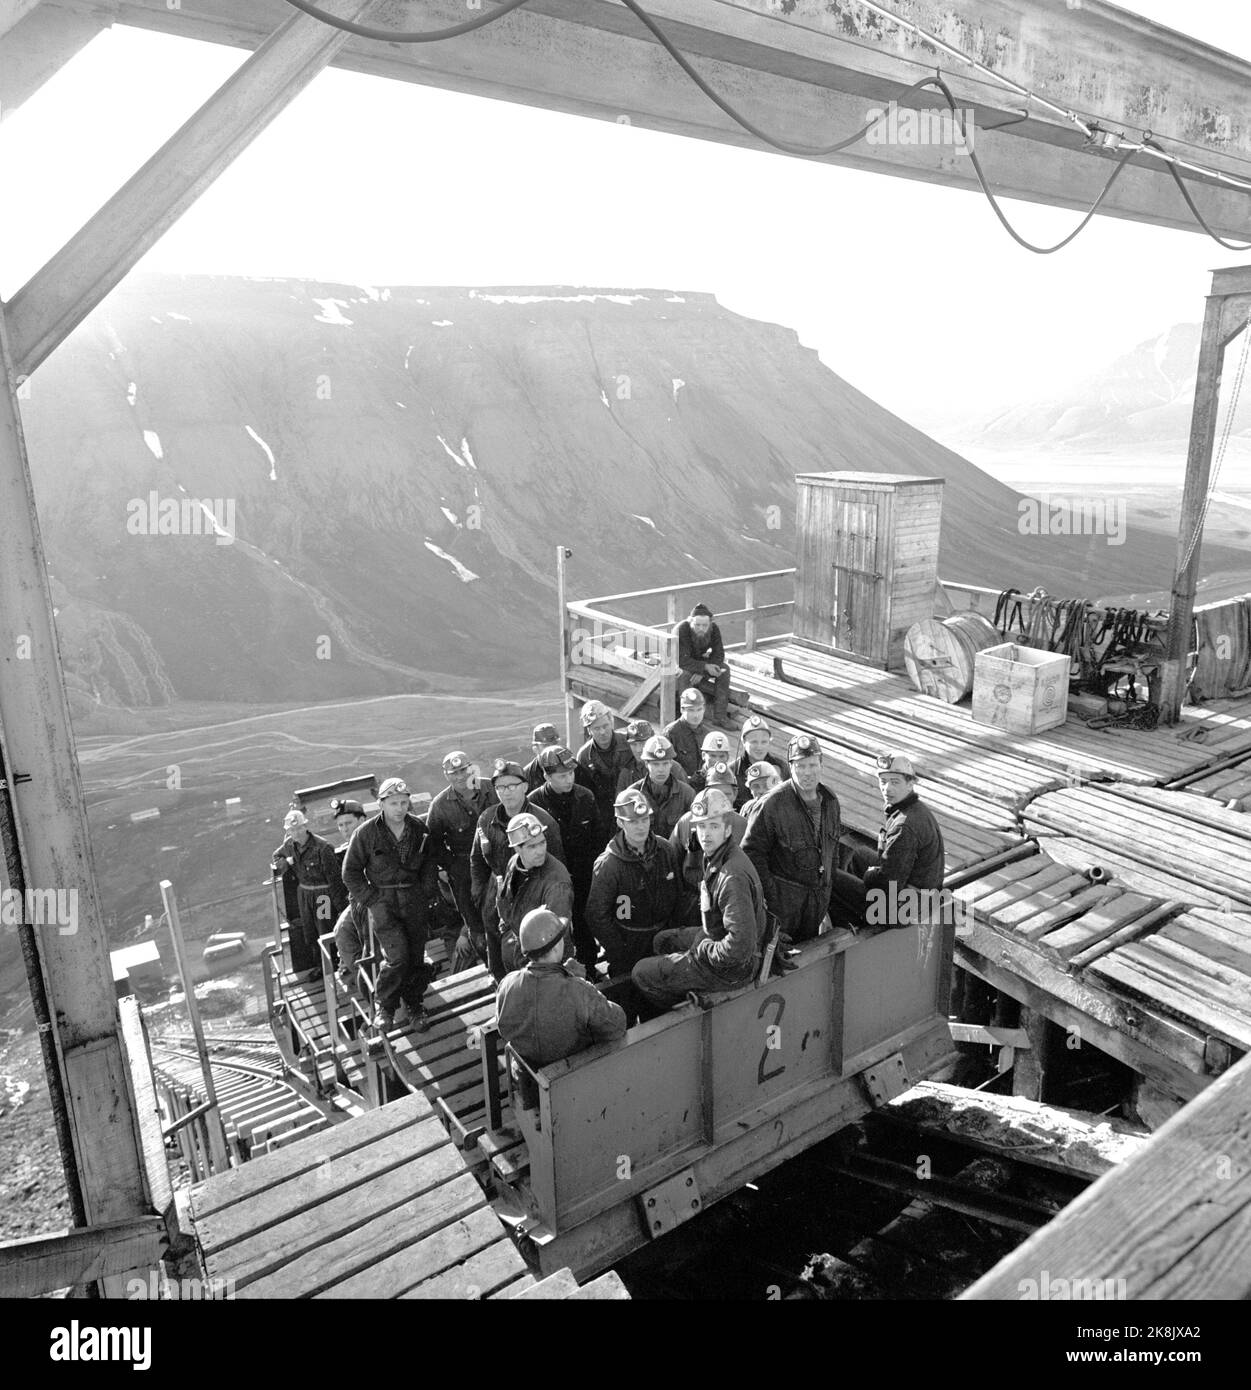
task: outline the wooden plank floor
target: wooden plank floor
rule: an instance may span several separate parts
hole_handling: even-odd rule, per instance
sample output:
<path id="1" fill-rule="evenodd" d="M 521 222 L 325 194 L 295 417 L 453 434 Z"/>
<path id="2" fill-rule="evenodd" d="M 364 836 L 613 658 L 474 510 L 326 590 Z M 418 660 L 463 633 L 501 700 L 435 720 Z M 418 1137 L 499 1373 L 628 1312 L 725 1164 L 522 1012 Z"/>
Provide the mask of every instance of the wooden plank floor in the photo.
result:
<path id="1" fill-rule="evenodd" d="M 1161 871 L 1210 900 L 1225 898 L 1251 909 L 1251 817 L 1206 804 L 1181 792 L 1144 793 L 1140 790 L 1076 787 L 1045 793 L 1032 802 L 1024 812 L 1026 826 L 1035 834 L 1074 836 L 1154 871 Z M 1188 891 L 1177 894 L 1186 901 Z"/>
<path id="2" fill-rule="evenodd" d="M 845 742 L 838 719 L 839 709 L 827 699 L 735 671 L 735 681 L 749 690 L 752 705 L 767 716 L 773 736 L 771 750 L 785 761 L 788 741 L 794 733 L 810 732 L 822 739 L 826 749 L 824 782 L 839 798 L 844 827 L 875 841 L 882 819 L 882 802 L 873 758 L 877 751 L 891 742 L 891 736 L 857 738 L 858 747 Z M 968 757 L 968 747 L 953 744 L 944 751 L 946 776 L 926 777 L 922 794 L 937 818 L 943 832 L 947 875 L 968 869 L 1026 843 L 1009 803 L 1028 789 L 1060 784 L 1051 772 L 1023 774 L 1012 768 L 1016 780 L 1012 794 L 997 798 L 988 793 L 1005 767 L 984 766 L 974 777 L 975 758 Z"/>
<path id="3" fill-rule="evenodd" d="M 919 694 L 905 676 L 841 659 L 792 642 L 769 643 L 753 653 L 730 653 L 734 683 L 749 686 L 748 674 L 765 678 L 774 690 L 786 690 L 785 684 L 772 679 L 772 658 L 781 657 L 785 671 L 820 687 L 826 697 L 842 706 L 865 708 L 894 719 L 899 743 L 906 747 L 909 730 L 918 728 L 952 736 L 1084 780 L 1114 779 L 1147 785 L 1173 781 L 1241 752 L 1251 753 L 1251 698 L 1221 701 L 1204 708 L 1185 707 L 1180 729 L 1132 730 L 1097 730 L 1072 717 L 1062 726 L 1031 737 L 1010 735 L 973 722 L 970 702 L 953 705 Z M 1178 737 L 1200 727 L 1205 731 L 1202 742 Z"/>
<path id="4" fill-rule="evenodd" d="M 416 1093 L 196 1186 L 190 1195 L 196 1233 L 209 1277 L 233 1280 L 237 1297 L 508 1297 L 533 1283 L 522 1259 L 427 1098 Z"/>

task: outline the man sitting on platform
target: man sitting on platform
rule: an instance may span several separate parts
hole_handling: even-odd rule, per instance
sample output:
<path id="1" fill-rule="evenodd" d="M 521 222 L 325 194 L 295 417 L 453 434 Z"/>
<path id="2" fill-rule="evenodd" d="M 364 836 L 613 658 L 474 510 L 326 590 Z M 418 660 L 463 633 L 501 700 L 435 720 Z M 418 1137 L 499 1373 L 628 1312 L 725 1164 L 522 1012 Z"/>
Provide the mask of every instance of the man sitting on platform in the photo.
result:
<path id="1" fill-rule="evenodd" d="M 692 806 L 692 821 L 703 855 L 700 903 L 702 926 L 660 931 L 653 944 L 659 954 L 642 959 L 632 970 L 633 983 L 646 1000 L 659 1012 L 681 1002 L 690 992 L 730 990 L 750 983 L 759 967 L 766 922 L 763 893 L 758 875 L 743 851 L 732 844 L 728 817 L 731 809 L 730 797 L 717 787 L 700 792 Z"/>
<path id="2" fill-rule="evenodd" d="M 698 688 L 707 700 L 712 700 L 712 718 L 714 723 L 723 724 L 727 721 L 730 674 L 725 661 L 723 641 L 711 609 L 702 603 L 696 603 L 687 619 L 678 624 L 676 632 L 678 643 L 678 660 L 681 670 L 677 680 L 677 690 L 681 692 L 689 687 Z"/>

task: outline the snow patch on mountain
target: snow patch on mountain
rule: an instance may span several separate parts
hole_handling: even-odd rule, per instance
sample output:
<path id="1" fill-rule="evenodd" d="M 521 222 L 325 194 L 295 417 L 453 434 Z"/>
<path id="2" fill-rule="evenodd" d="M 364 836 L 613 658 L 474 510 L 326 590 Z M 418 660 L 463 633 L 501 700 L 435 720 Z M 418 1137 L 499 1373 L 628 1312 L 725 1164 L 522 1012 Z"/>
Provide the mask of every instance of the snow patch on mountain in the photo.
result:
<path id="1" fill-rule="evenodd" d="M 245 429 L 248 434 L 263 450 L 270 464 L 270 472 L 269 477 L 271 481 L 277 481 L 275 458 L 270 447 L 251 426 L 247 425 Z"/>
<path id="2" fill-rule="evenodd" d="M 335 298 L 313 298 L 313 302 L 321 307 L 321 313 L 314 316 L 314 321 L 339 326 L 351 326 L 354 322 L 343 315 L 342 309 L 347 307 L 348 301 Z"/>
<path id="3" fill-rule="evenodd" d="M 476 580 L 480 577 L 471 571 L 452 556 L 427 539 L 424 544 L 428 550 L 451 565 L 463 583 L 468 583 Z"/>

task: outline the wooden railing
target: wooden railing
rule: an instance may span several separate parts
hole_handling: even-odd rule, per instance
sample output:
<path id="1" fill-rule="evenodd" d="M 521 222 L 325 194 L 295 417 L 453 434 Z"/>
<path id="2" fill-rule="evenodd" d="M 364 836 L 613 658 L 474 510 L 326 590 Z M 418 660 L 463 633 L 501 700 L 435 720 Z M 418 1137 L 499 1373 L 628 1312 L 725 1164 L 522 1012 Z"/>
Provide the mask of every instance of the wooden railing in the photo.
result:
<path id="1" fill-rule="evenodd" d="M 688 595 L 712 607 L 727 650 L 754 650 L 762 636 L 778 636 L 787 627 L 795 603 L 789 586 L 795 569 L 782 569 L 568 601 L 564 606 L 564 693 L 566 701 L 566 737 L 572 741 L 579 732 L 574 721 L 574 709 L 588 698 L 601 698 L 618 717 L 626 720 L 654 703 L 658 712 L 673 711 L 678 663 L 676 628 Z M 741 606 L 719 611 L 718 596 L 728 588 L 742 586 Z M 772 583 L 788 590 L 787 598 L 759 603 L 758 587 Z M 662 724 L 673 717 L 670 712 L 661 719 Z M 774 629 L 762 635 L 761 626 Z"/>

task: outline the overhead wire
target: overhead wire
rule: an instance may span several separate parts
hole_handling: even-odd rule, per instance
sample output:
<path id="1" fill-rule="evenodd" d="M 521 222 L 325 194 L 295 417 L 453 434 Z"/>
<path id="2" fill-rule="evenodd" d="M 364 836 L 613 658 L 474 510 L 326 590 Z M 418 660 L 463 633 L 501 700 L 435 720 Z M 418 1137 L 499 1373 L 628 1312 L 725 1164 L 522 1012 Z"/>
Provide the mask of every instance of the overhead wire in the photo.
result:
<path id="1" fill-rule="evenodd" d="M 1236 251 L 1251 249 L 1251 242 L 1243 244 L 1227 240 L 1215 231 L 1199 210 L 1178 171 L 1183 169 L 1251 194 L 1251 183 L 1212 167 L 1185 160 L 1164 149 L 1148 130 L 1139 141 L 1109 129 L 1097 119 L 1089 120 L 999 72 L 916 23 L 871 0 L 857 0 L 865 8 L 921 37 L 924 41 L 1003 87 L 1075 125 L 1091 145 L 1120 152 L 1120 158 L 1097 196 L 1073 231 L 1051 246 L 1037 246 L 1017 232 L 998 203 L 969 139 L 963 114 L 939 70 L 934 77 L 920 80 L 902 91 L 903 96 L 930 86 L 939 90 L 960 127 L 962 142 L 980 187 L 1000 224 L 1019 246 L 1037 255 L 1051 254 L 1070 244 L 1088 225 L 1133 155 L 1144 154 L 1164 161 L 1198 227 L 1225 249 Z M 771 136 L 720 95 L 701 75 L 637 0 L 621 0 L 699 90 L 732 120 L 759 141 L 784 153 L 807 158 L 821 158 L 842 151 L 865 137 L 883 117 L 872 120 L 851 135 L 826 145 L 808 146 Z M 506 0 L 473 19 L 435 30 L 403 31 L 364 25 L 334 16 L 306 0 L 286 0 L 291 5 L 311 17 L 356 36 L 390 43 L 411 44 L 437 42 L 481 29 L 526 4 L 529 0 Z M 988 129 L 1001 129 L 1029 118 L 1027 113 Z"/>

